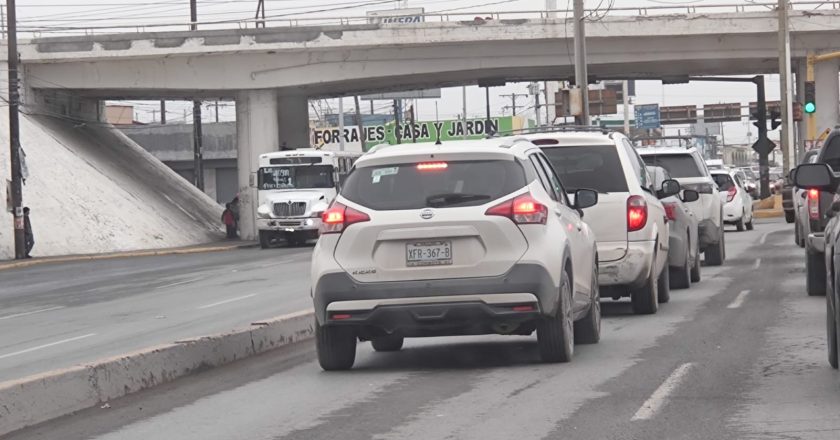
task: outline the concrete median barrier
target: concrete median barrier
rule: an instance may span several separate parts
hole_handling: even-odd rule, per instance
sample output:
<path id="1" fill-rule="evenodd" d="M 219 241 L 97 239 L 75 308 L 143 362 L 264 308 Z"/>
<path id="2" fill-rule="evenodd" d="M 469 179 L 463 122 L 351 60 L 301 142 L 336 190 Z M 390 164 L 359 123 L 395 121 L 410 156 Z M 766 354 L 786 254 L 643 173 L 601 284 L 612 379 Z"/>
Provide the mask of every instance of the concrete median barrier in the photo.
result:
<path id="1" fill-rule="evenodd" d="M 251 327 L 222 334 L 197 338 L 154 347 L 65 369 L 0 383 L 0 436 L 14 431 L 104 403 L 131 393 L 150 388 L 176 379 L 310 338 L 314 335 L 314 318 L 311 309 L 274 318 L 263 322 L 254 323 Z"/>
<path id="2" fill-rule="evenodd" d="M 781 195 L 774 195 L 768 198 L 756 201 L 753 203 L 754 209 L 754 218 L 770 218 L 781 217 L 784 215 L 784 211 L 782 207 L 782 199 Z"/>

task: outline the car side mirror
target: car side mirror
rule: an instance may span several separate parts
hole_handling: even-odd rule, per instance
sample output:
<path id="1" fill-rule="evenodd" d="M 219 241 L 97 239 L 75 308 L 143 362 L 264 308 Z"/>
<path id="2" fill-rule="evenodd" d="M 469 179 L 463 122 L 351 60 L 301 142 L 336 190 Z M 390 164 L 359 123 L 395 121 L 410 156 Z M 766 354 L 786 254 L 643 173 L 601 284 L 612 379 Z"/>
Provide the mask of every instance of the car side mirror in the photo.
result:
<path id="1" fill-rule="evenodd" d="M 806 189 L 817 189 L 833 193 L 837 190 L 838 180 L 834 175 L 834 173 L 830 166 L 824 163 L 812 163 L 810 164 L 803 164 L 798 166 L 794 174 L 795 180 L 795 186 Z"/>
<path id="2" fill-rule="evenodd" d="M 575 191 L 575 198 L 574 209 L 580 210 L 594 206 L 598 203 L 598 192 L 594 190 L 588 189 L 579 189 Z"/>
<path id="3" fill-rule="evenodd" d="M 796 174 L 796 168 L 792 168 L 789 173 L 788 182 L 792 184 L 795 182 Z"/>
<path id="4" fill-rule="evenodd" d="M 669 179 L 662 182 L 662 189 L 657 192 L 657 198 L 661 199 L 665 198 L 679 194 L 681 188 L 679 182 L 673 179 Z"/>
<path id="5" fill-rule="evenodd" d="M 698 192 L 694 190 L 687 189 L 683 191 L 682 200 L 684 202 L 688 203 L 693 202 L 699 200 L 699 194 Z"/>

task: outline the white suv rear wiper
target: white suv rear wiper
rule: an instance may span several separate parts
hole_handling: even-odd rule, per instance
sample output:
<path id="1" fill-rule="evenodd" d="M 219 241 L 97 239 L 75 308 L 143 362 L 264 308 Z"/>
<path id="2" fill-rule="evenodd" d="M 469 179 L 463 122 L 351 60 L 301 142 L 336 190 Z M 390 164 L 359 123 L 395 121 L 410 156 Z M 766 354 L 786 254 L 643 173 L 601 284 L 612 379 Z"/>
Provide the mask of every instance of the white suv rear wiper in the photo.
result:
<path id="1" fill-rule="evenodd" d="M 451 193 L 446 193 L 442 194 L 437 194 L 426 197 L 426 206 L 431 207 L 443 207 L 455 204 L 480 200 L 487 200 L 491 198 L 489 195 L 477 194 Z"/>

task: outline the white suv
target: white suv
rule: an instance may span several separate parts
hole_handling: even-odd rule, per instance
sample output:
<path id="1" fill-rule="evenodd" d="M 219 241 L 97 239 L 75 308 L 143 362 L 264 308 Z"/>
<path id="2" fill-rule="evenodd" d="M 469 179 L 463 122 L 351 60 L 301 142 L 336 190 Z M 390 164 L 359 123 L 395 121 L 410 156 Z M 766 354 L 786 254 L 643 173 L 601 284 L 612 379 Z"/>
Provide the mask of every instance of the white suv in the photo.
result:
<path id="1" fill-rule="evenodd" d="M 540 149 L 522 138 L 499 138 L 486 140 L 448 142 L 441 145 L 411 145 L 382 147 L 359 158 L 331 207 L 323 215 L 321 236 L 312 255 L 311 276 L 316 322 L 316 344 L 320 364 L 325 370 L 348 369 L 354 364 L 357 340 L 370 340 L 376 351 L 400 350 L 405 337 L 488 334 L 528 335 L 536 331 L 541 357 L 548 362 L 570 361 L 575 343 L 596 343 L 600 336 L 600 309 L 594 234 L 581 219 L 580 210 L 597 203 L 598 193 L 584 188 L 576 193 L 576 205 L 568 201 L 564 188 Z"/>
<path id="2" fill-rule="evenodd" d="M 724 200 L 724 224 L 734 224 L 738 231 L 753 230 L 753 209 L 752 198 L 747 191 L 740 176 L 734 172 L 729 170 L 711 170 L 710 172 L 718 187 L 721 199 Z"/>
<path id="3" fill-rule="evenodd" d="M 549 158 L 569 193 L 581 188 L 590 188 L 599 191 L 599 204 L 586 211 L 585 219 L 595 232 L 599 257 L 599 280 L 605 295 L 616 299 L 630 295 L 634 312 L 641 314 L 652 314 L 658 310 L 658 304 L 669 301 L 669 273 L 667 269 L 669 242 L 669 228 L 666 224 L 666 212 L 659 199 L 679 193 L 679 184 L 673 180 L 663 181 L 663 188 L 655 188 L 644 163 L 624 135 L 598 130 L 582 131 L 558 131 L 527 135 L 526 137 L 541 148 Z"/>
<path id="4" fill-rule="evenodd" d="M 700 196 L 699 200 L 687 204 L 699 221 L 699 240 L 706 264 L 716 266 L 723 264 L 725 257 L 725 242 L 723 224 L 723 208 L 724 202 L 720 197 L 718 187 L 698 151 L 694 148 L 663 147 L 643 148 L 638 150 L 645 162 L 651 166 L 659 166 L 668 170 L 669 174 L 681 184 L 682 188 L 696 190 Z"/>

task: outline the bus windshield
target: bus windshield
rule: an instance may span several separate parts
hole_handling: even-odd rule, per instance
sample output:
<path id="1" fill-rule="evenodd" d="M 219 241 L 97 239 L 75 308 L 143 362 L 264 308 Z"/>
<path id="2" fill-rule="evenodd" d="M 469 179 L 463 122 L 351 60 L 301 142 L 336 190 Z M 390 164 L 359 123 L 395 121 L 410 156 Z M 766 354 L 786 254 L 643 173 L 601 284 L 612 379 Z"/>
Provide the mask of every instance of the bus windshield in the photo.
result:
<path id="1" fill-rule="evenodd" d="M 325 188 L 334 188 L 333 170 L 333 166 L 329 165 L 312 165 L 310 166 L 282 166 L 266 167 L 260 168 L 258 175 L 258 189 L 265 190 L 302 189 Z"/>

